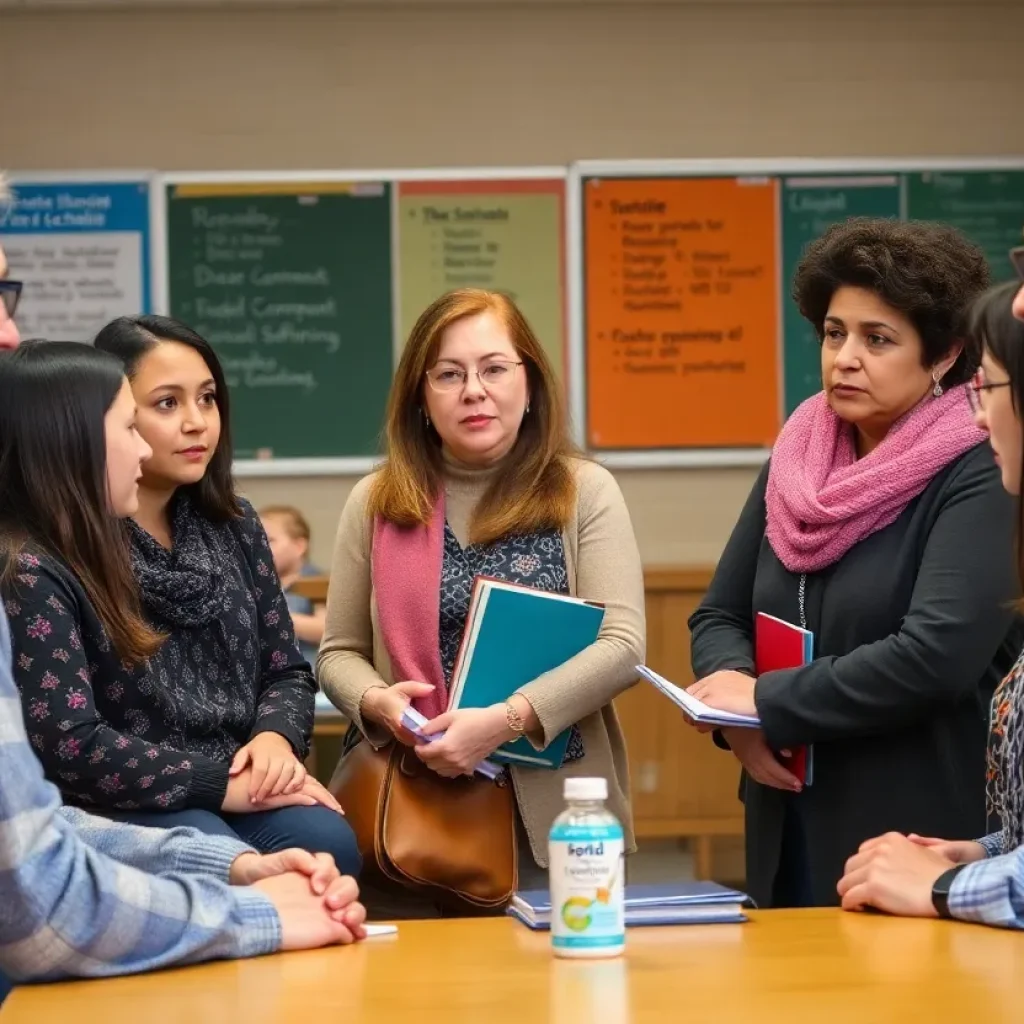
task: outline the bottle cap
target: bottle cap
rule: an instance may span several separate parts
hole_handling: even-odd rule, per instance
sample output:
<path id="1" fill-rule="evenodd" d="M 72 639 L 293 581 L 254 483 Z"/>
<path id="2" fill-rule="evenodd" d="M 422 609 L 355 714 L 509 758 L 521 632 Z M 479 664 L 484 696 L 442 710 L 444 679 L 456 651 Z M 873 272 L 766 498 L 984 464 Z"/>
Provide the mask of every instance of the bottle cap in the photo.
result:
<path id="1" fill-rule="evenodd" d="M 608 795 L 608 787 L 606 778 L 577 778 L 567 778 L 564 783 L 564 799 L 569 800 L 606 800 Z"/>

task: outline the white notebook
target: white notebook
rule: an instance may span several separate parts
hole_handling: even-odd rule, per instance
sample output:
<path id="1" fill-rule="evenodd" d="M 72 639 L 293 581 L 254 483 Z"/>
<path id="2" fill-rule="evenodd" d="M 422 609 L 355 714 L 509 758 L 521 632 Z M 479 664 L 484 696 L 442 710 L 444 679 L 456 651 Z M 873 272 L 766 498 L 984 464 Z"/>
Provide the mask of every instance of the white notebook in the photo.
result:
<path id="1" fill-rule="evenodd" d="M 760 728 L 760 721 L 758 717 L 735 714 L 731 712 L 714 709 L 645 666 L 637 666 L 637 670 L 642 677 L 651 683 L 662 693 L 686 713 L 689 718 L 697 723 L 729 727 L 737 727 Z"/>

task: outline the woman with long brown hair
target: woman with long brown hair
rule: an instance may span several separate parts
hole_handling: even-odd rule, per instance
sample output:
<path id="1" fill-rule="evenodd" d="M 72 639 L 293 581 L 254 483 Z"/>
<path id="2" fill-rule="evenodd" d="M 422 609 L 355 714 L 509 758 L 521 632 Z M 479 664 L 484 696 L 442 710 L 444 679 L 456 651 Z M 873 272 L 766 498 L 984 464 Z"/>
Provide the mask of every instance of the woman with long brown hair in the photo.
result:
<path id="1" fill-rule="evenodd" d="M 464 775 L 504 743 L 522 733 L 541 749 L 571 726 L 570 745 L 559 769 L 511 766 L 519 842 L 519 888 L 545 883 L 547 831 L 562 806 L 563 779 L 575 775 L 607 777 L 611 807 L 626 827 L 627 850 L 633 844 L 624 743 L 612 700 L 634 682 L 645 651 L 644 597 L 641 565 L 627 509 L 614 479 L 603 468 L 579 456 L 571 442 L 560 389 L 536 335 L 511 299 L 497 293 L 465 288 L 443 295 L 420 316 L 405 347 L 389 399 L 384 467 L 356 485 L 340 518 L 318 674 L 322 688 L 375 748 L 391 742 L 415 746 L 400 717 L 410 702 L 431 721 L 428 732 L 446 731 L 443 738 L 415 747 L 421 760 L 443 778 Z M 477 575 L 602 602 L 606 612 L 597 641 L 579 655 L 490 708 L 447 711 L 442 693 L 421 678 L 397 677 L 392 666 L 436 664 L 444 686 L 450 682 Z M 405 609 L 405 620 L 419 616 L 436 631 L 427 651 L 415 649 L 422 636 L 406 637 L 412 649 L 400 651 L 380 622 L 396 609 L 382 607 L 382 586 Z M 378 892 L 377 912 L 397 916 L 436 916 L 447 912 L 427 894 L 406 888 L 395 899 Z M 421 538 L 421 556 L 395 570 L 393 558 L 386 567 L 389 538 Z M 529 641 L 512 635 L 510 646 Z"/>

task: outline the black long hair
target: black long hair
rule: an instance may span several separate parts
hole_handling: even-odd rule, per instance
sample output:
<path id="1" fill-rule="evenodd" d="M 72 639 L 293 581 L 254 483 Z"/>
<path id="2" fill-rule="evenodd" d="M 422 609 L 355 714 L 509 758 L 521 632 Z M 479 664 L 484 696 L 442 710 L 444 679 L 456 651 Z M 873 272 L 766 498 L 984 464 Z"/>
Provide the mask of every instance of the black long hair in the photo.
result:
<path id="1" fill-rule="evenodd" d="M 105 417 L 126 380 L 118 359 L 76 342 L 27 342 L 0 357 L 0 589 L 15 598 L 18 587 L 18 556 L 31 544 L 64 563 L 79 580 L 120 657 L 138 664 L 156 652 L 163 638 L 143 618 L 137 585 L 131 566 L 126 530 L 109 509 Z"/>
<path id="2" fill-rule="evenodd" d="M 1010 384 L 1010 395 L 1018 420 L 1024 422 L 1024 323 L 1015 317 L 1012 309 L 1014 298 L 1021 287 L 1020 282 L 1013 281 L 990 289 L 981 295 L 972 307 L 969 330 L 971 337 L 983 346 L 986 353 L 1006 371 Z M 1016 540 L 1018 571 L 1024 586 L 1024 495 L 1019 495 Z M 1022 445 L 1021 481 L 1024 481 L 1024 445 Z"/>
<path id="3" fill-rule="evenodd" d="M 143 357 L 157 345 L 167 340 L 190 347 L 203 358 L 215 383 L 215 398 L 221 418 L 220 440 L 202 479 L 194 484 L 186 485 L 199 512 L 213 522 L 227 522 L 242 516 L 232 474 L 233 448 L 231 435 L 230 402 L 227 384 L 222 366 L 212 346 L 190 327 L 174 319 L 153 315 L 122 316 L 107 324 L 98 334 L 94 343 L 96 349 L 115 355 L 120 360 L 129 379 L 133 379 Z"/>

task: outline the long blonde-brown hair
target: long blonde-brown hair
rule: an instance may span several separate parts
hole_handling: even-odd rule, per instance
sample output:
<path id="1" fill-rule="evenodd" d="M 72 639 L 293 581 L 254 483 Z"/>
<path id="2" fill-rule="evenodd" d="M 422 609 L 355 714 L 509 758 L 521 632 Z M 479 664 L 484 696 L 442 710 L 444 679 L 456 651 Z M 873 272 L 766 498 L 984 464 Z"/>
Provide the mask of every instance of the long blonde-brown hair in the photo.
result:
<path id="1" fill-rule="evenodd" d="M 477 505 L 471 525 L 472 543 L 489 543 L 503 536 L 565 526 L 575 513 L 576 487 L 569 459 L 580 455 L 570 439 L 563 397 L 548 358 L 528 322 L 512 300 L 501 293 L 469 288 L 447 292 L 428 307 L 414 325 L 400 360 L 389 397 L 386 421 L 386 462 L 373 481 L 367 512 L 404 527 L 428 524 L 443 483 L 443 464 L 439 439 L 425 418 L 423 396 L 427 370 L 435 364 L 445 330 L 458 320 L 491 312 L 507 330 L 528 375 L 530 405 L 505 468 L 498 474 Z"/>

